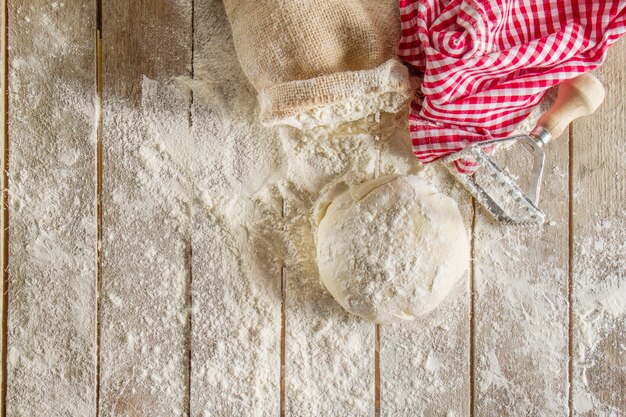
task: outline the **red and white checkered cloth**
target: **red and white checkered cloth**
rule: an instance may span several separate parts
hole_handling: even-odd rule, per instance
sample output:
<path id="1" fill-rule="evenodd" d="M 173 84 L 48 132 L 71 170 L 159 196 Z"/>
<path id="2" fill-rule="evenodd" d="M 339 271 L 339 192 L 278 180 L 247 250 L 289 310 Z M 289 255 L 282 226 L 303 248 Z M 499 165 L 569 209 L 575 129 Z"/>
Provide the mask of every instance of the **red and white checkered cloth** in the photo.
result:
<path id="1" fill-rule="evenodd" d="M 626 0 L 399 0 L 403 36 L 399 48 L 399 57 L 423 73 L 422 96 L 413 102 L 410 117 L 410 129 L 414 153 L 424 164 L 458 151 L 475 142 L 509 136 L 518 124 L 528 116 L 533 106 L 539 103 L 548 89 L 562 81 L 596 68 L 603 62 L 608 47 L 626 32 Z M 472 173 L 477 167 L 476 162 L 457 160 L 457 167 L 461 172 Z"/>

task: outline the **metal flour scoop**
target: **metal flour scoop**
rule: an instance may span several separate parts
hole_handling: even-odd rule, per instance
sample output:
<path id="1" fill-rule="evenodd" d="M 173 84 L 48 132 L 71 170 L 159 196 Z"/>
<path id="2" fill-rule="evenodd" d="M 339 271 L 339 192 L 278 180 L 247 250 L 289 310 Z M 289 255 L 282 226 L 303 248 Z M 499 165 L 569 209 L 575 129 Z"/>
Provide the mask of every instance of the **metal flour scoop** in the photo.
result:
<path id="1" fill-rule="evenodd" d="M 559 137 L 570 123 L 580 117 L 592 114 L 601 104 L 606 94 L 600 81 L 590 74 L 586 73 L 566 81 L 560 84 L 556 101 L 550 110 L 543 114 L 538 121 L 536 127 L 527 135 L 517 135 L 506 138 L 489 140 L 474 144 L 457 153 L 444 158 L 443 161 L 455 178 L 461 182 L 476 200 L 501 222 L 508 224 L 543 224 L 545 215 L 538 206 L 545 160 L 544 146 L 553 138 Z M 499 166 L 483 151 L 482 147 L 519 141 L 531 154 L 533 163 L 528 194 L 524 193 L 512 176 Z M 461 174 L 452 162 L 461 158 L 470 158 L 481 164 L 481 168 L 472 175 Z"/>

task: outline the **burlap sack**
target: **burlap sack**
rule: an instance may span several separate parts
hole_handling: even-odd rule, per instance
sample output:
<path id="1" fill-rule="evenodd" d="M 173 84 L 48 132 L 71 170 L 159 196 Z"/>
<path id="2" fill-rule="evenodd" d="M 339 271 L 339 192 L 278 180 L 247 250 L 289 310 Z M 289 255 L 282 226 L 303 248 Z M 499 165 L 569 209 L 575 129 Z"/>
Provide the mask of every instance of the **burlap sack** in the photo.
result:
<path id="1" fill-rule="evenodd" d="M 396 58 L 400 29 L 397 0 L 224 0 L 225 8 L 231 24 L 236 51 L 243 70 L 258 92 L 261 120 L 266 126 L 286 124 L 301 128 L 310 128 L 322 125 L 333 125 L 362 118 L 379 111 L 396 112 L 411 96 L 407 70 Z"/>

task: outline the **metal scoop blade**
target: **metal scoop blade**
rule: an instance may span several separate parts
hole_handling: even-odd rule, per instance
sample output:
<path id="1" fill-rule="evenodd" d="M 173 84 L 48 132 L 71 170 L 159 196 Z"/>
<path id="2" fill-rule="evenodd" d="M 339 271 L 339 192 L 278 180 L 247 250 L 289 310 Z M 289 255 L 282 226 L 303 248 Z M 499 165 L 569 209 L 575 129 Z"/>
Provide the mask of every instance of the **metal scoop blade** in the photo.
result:
<path id="1" fill-rule="evenodd" d="M 442 159 L 452 174 L 470 193 L 473 197 L 499 221 L 506 224 L 525 225 L 531 224 L 540 225 L 545 221 L 545 214 L 538 206 L 545 162 L 544 148 L 552 138 L 559 137 L 570 123 L 579 117 L 592 114 L 601 104 L 606 94 L 600 81 L 590 74 L 586 73 L 565 81 L 560 85 L 556 102 L 549 110 L 540 117 L 535 128 L 527 135 L 518 135 L 506 138 L 490 140 L 471 145 L 463 150 Z M 518 141 L 531 153 L 533 162 L 528 192 L 524 193 L 510 174 L 495 163 L 491 157 L 484 151 L 483 147 Z M 481 165 L 479 172 L 472 175 L 460 173 L 452 162 L 460 158 L 473 160 Z"/>
<path id="2" fill-rule="evenodd" d="M 474 175 L 468 175 L 460 173 L 453 164 L 448 163 L 447 166 L 455 178 L 464 185 L 471 195 L 499 221 L 506 224 L 524 225 L 529 224 L 542 224 L 545 220 L 545 215 L 538 205 L 545 161 L 545 154 L 543 147 L 550 139 L 548 132 L 541 128 L 536 129 L 529 135 L 519 135 L 507 138 L 483 142 L 479 145 L 473 145 L 454 155 L 446 158 L 445 162 L 451 162 L 459 158 L 472 159 L 481 165 L 483 171 Z M 528 192 L 526 193 L 518 186 L 516 181 L 506 170 L 501 168 L 480 146 L 518 141 L 532 153 L 533 165 Z"/>

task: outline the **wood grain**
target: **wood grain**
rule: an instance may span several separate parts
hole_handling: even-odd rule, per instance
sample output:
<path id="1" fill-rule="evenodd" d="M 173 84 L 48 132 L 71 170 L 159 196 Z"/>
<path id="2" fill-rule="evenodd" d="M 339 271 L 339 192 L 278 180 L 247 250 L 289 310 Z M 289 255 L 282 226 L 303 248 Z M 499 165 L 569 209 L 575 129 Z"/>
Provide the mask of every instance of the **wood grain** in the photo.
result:
<path id="1" fill-rule="evenodd" d="M 181 415 L 188 413 L 189 391 L 188 382 L 189 364 L 188 339 L 190 260 L 190 222 L 191 186 L 188 162 L 191 149 L 191 134 L 189 126 L 190 96 L 188 91 L 177 84 L 174 77 L 191 75 L 192 1 L 153 0 L 142 2 L 103 1 L 103 106 L 102 110 L 103 126 L 103 207 L 100 333 L 100 416 L 130 415 L 134 416 Z"/>
<path id="2" fill-rule="evenodd" d="M 456 416 L 469 415 L 470 403 L 470 273 L 469 268 L 447 297 L 436 310 L 412 322 L 381 326 L 381 416 L 398 416 L 398 417 L 451 415 Z M 472 220 L 471 197 L 444 172 L 434 178 L 444 179 L 437 186 L 456 200 L 459 205 L 470 239 L 472 232 Z M 442 170 L 445 168 L 433 166 L 427 169 Z"/>
<path id="3" fill-rule="evenodd" d="M 286 366 L 285 370 L 286 416 L 316 415 L 357 416 L 372 416 L 374 411 L 374 325 L 344 311 L 321 284 L 314 259 L 302 263 L 304 252 L 315 253 L 311 230 L 295 219 L 309 216 L 309 205 L 295 199 L 286 199 L 286 215 L 300 231 L 298 247 L 287 259 L 286 270 Z"/>
<path id="4" fill-rule="evenodd" d="M 241 71 L 232 40 L 230 27 L 221 0 L 195 0 L 195 8 L 193 104 L 194 148 L 192 159 L 194 186 L 193 227 L 193 283 L 192 287 L 193 309 L 192 334 L 191 416 L 278 416 L 280 407 L 281 269 L 283 262 L 279 232 L 281 228 L 281 198 L 274 187 L 265 187 L 267 165 L 272 166 L 257 149 L 277 149 L 281 146 L 274 133 L 261 127 L 256 110 L 256 94 Z"/>
<path id="5" fill-rule="evenodd" d="M 0 202 L 1 206 L 0 231 L 1 240 L 0 263 L 2 270 L 2 278 L 0 284 L 0 322 L 1 326 L 0 357 L 0 416 L 6 417 L 6 399 L 7 381 L 6 377 L 7 363 L 7 342 L 8 330 L 7 326 L 8 298 L 8 217 L 8 162 L 9 158 L 8 123 L 8 98 L 7 87 L 8 76 L 7 53 L 7 34 L 8 30 L 7 19 L 8 15 L 6 1 L 0 1 L 0 9 L 0 66 L 2 74 L 0 78 L 0 128 L 1 158 L 0 162 L 1 176 L 1 190 Z"/>
<path id="6" fill-rule="evenodd" d="M 626 98 L 624 92 L 626 81 L 626 40 L 622 39 L 609 50 L 607 61 L 594 73 L 603 83 L 607 93 L 605 101 L 594 115 L 573 123 L 571 196 L 572 200 L 572 371 L 572 416 L 617 416 L 626 414 L 626 398 L 625 391 L 626 371 L 624 339 L 626 318 L 624 311 L 624 300 L 626 296 L 626 213 L 623 205 L 626 200 L 626 162 L 624 158 L 626 147 Z"/>
<path id="7" fill-rule="evenodd" d="M 499 224 L 480 206 L 475 225 L 475 256 L 474 261 L 475 291 L 476 355 L 475 416 L 511 415 L 517 416 L 536 415 L 567 415 L 567 402 L 568 314 L 567 310 L 568 288 L 568 132 L 559 138 L 555 138 L 546 149 L 546 161 L 540 206 L 546 215 L 546 224 L 542 227 L 518 227 Z M 532 159 L 523 156 L 529 154 L 518 144 L 514 148 L 498 150 L 497 162 L 519 177 L 519 183 L 524 188 L 532 166 Z"/>
<path id="8" fill-rule="evenodd" d="M 293 175 L 307 176 L 314 179 L 309 187 L 300 187 L 296 184 L 288 184 L 285 197 L 287 227 L 290 240 L 287 250 L 286 267 L 286 328 L 285 407 L 287 416 L 315 415 L 358 416 L 371 416 L 375 411 L 375 352 L 374 325 L 346 312 L 332 297 L 321 282 L 316 262 L 316 251 L 314 239 L 316 228 L 310 219 L 320 192 L 315 186 L 329 184 L 341 177 L 354 185 L 374 177 L 378 152 L 372 125 L 355 126 L 336 131 L 327 138 L 316 140 L 292 129 L 281 130 L 287 158 L 294 161 Z M 335 141 L 341 143 L 343 148 L 340 154 L 332 150 Z M 321 171 L 319 167 L 332 164 L 332 169 Z M 363 178 L 363 172 L 369 172 L 368 178 Z"/>
<path id="9" fill-rule="evenodd" d="M 13 1 L 8 4 L 9 54 L 9 178 L 9 199 L 8 342 L 8 385 L 6 413 L 13 416 L 95 415 L 95 303 L 96 265 L 95 148 L 96 134 L 94 24 L 94 3 L 34 1 Z"/>

